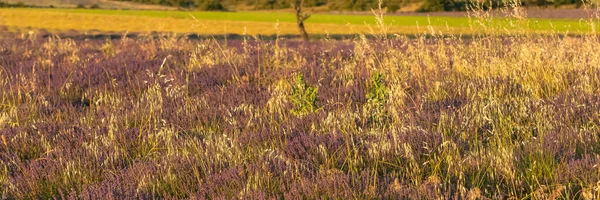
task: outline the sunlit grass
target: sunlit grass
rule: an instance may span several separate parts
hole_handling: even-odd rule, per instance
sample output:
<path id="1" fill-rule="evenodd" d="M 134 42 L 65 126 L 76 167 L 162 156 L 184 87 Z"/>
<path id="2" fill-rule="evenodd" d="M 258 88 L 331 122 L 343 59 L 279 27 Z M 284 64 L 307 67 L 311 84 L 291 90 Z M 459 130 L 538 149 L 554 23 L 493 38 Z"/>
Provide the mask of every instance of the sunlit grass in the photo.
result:
<path id="1" fill-rule="evenodd" d="M 497 20 L 480 16 L 471 20 L 468 29 L 473 35 L 462 37 L 442 28 L 423 26 L 415 36 L 393 35 L 394 26 L 386 26 L 383 12 L 379 12 L 368 34 L 341 41 L 326 38 L 309 42 L 280 39 L 265 41 L 249 37 L 227 42 L 213 39 L 192 40 L 167 34 L 141 34 L 135 38 L 107 39 L 39 37 L 35 31 L 0 39 L 0 196 L 7 199 L 98 198 L 145 199 L 399 199 L 599 199 L 600 191 L 600 46 L 596 32 L 576 36 L 551 33 L 537 34 L 527 20 L 516 14 L 514 18 Z M 31 14 L 35 23 L 47 16 L 104 20 L 135 19 L 163 19 L 173 23 L 187 19 L 43 12 Z M 274 31 L 284 31 L 282 23 L 272 24 Z M 581 25 L 595 27 L 594 20 Z M 220 29 L 218 23 L 205 29 Z"/>

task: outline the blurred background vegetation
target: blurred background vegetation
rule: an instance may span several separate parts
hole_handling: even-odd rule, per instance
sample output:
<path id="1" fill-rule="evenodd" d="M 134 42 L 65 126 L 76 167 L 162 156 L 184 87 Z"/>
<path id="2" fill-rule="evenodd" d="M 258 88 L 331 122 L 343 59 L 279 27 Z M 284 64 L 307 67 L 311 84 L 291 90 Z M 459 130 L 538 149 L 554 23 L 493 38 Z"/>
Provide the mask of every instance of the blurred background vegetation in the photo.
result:
<path id="1" fill-rule="evenodd" d="M 130 1 L 148 4 L 156 4 L 181 7 L 184 8 L 196 8 L 202 10 L 225 10 L 229 11 L 246 10 L 257 10 L 280 9 L 285 9 L 290 8 L 289 0 L 118 0 L 121 1 Z M 404 7 L 412 7 L 417 4 L 417 11 L 425 12 L 436 11 L 462 11 L 466 10 L 467 5 L 476 1 L 462 0 L 384 0 L 382 6 L 386 8 L 388 12 L 395 12 Z M 305 6 L 310 7 L 321 7 L 333 11 L 367 11 L 378 6 L 378 0 L 305 0 Z M 572 6 L 579 7 L 582 1 L 576 0 L 523 0 L 521 6 L 551 7 Z M 501 1 L 495 0 L 484 2 L 486 7 L 492 6 L 496 7 L 502 4 Z"/>
<path id="2" fill-rule="evenodd" d="M 50 7 L 70 7 L 75 5 L 79 8 L 98 8 L 121 9 L 188 9 L 206 11 L 241 11 L 264 10 L 280 10 L 291 9 L 290 0 L 0 0 L 0 7 L 27 7 L 31 6 Z M 386 8 L 387 12 L 428 12 L 451 11 L 465 11 L 468 5 L 478 2 L 483 3 L 483 9 L 502 6 L 502 0 L 477 1 L 469 0 L 383 0 L 382 7 Z M 353 12 L 370 11 L 371 8 L 378 8 L 378 0 L 305 0 L 305 6 L 317 12 Z M 581 6 L 582 0 L 522 0 L 520 6 L 543 8 L 577 8 Z M 134 5 L 146 5 L 146 8 Z"/>

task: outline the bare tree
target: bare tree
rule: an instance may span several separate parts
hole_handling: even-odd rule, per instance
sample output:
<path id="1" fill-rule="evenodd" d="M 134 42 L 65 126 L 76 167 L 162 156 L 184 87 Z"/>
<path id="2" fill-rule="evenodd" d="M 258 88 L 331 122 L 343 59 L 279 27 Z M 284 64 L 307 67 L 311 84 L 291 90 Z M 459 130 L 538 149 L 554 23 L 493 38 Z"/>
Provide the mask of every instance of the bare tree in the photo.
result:
<path id="1" fill-rule="evenodd" d="M 304 21 L 308 19 L 310 16 L 310 14 L 304 13 L 303 8 L 304 4 L 304 0 L 291 0 L 290 4 L 295 11 L 297 22 L 297 23 L 299 30 L 301 36 L 304 41 L 308 41 L 308 33 L 307 33 L 304 25 Z"/>

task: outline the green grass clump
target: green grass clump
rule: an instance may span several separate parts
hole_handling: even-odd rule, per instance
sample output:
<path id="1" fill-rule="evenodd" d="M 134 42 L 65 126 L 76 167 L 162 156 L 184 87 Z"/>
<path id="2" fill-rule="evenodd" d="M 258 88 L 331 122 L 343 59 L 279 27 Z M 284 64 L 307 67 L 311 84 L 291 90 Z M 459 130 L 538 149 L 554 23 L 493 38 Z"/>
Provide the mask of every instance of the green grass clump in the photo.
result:
<path id="1" fill-rule="evenodd" d="M 295 75 L 293 84 L 291 86 L 291 92 L 287 99 L 291 102 L 293 106 L 292 113 L 297 116 L 301 116 L 315 112 L 317 109 L 318 88 L 310 85 L 306 83 L 305 79 L 303 74 L 299 73 Z"/>
<path id="2" fill-rule="evenodd" d="M 389 97 L 388 93 L 390 93 L 386 87 L 385 82 L 383 75 L 379 72 L 375 72 L 370 78 L 366 96 L 367 101 L 364 107 L 365 113 L 367 113 L 370 124 L 375 124 L 379 126 L 384 126 L 387 122 L 388 117 L 387 106 L 387 102 Z"/>

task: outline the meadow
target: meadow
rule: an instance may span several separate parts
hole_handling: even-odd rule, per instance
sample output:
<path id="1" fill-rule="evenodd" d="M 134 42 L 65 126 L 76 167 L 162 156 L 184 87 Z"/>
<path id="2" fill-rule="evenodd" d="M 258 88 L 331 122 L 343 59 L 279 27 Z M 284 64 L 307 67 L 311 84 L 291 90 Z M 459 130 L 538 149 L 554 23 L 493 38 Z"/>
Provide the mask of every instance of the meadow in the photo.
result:
<path id="1" fill-rule="evenodd" d="M 208 12 L 174 11 L 126 10 L 70 9 L 57 9 L 5 8 L 0 10 L 0 25 L 6 26 L 18 29 L 46 29 L 56 33 L 63 31 L 72 30 L 83 32 L 94 30 L 104 32 L 149 32 L 153 31 L 177 33 L 181 34 L 192 33 L 207 35 L 237 34 L 258 35 L 297 34 L 297 28 L 295 22 L 295 16 L 289 12 Z M 473 19 L 457 16 L 453 17 L 445 16 L 389 16 L 384 20 L 391 34 L 422 34 L 430 31 L 427 27 L 431 27 L 446 34 L 472 34 L 481 32 L 481 26 L 473 26 Z M 373 16 L 365 15 L 350 15 L 320 14 L 316 13 L 306 21 L 309 33 L 313 35 L 344 35 L 371 34 L 373 26 L 376 22 Z M 579 34 L 591 32 L 589 24 L 578 19 L 530 19 L 519 25 L 519 29 L 527 28 L 527 33 L 544 33 Z M 486 27 L 494 26 L 507 28 L 509 30 L 500 30 L 503 35 L 507 31 L 516 31 L 510 26 L 511 20 L 507 18 L 493 18 Z M 593 17 L 593 13 L 589 13 L 590 17 Z M 598 24 L 593 27 L 598 29 Z"/>
<path id="2" fill-rule="evenodd" d="M 510 18 L 505 18 L 508 25 L 498 24 L 483 11 L 476 11 L 470 23 L 478 32 L 466 38 L 425 26 L 426 33 L 414 36 L 391 35 L 381 12 L 376 16 L 371 35 L 361 35 L 349 40 L 324 39 L 307 42 L 284 39 L 266 41 L 249 36 L 241 40 L 188 39 L 167 34 L 157 37 L 151 35 L 117 39 L 73 39 L 6 32 L 0 39 L 0 197 L 4 199 L 186 199 L 504 199 L 599 199 L 600 192 L 600 39 L 593 29 L 582 35 L 532 32 L 517 7 Z M 581 22 L 594 28 L 597 18 Z"/>

